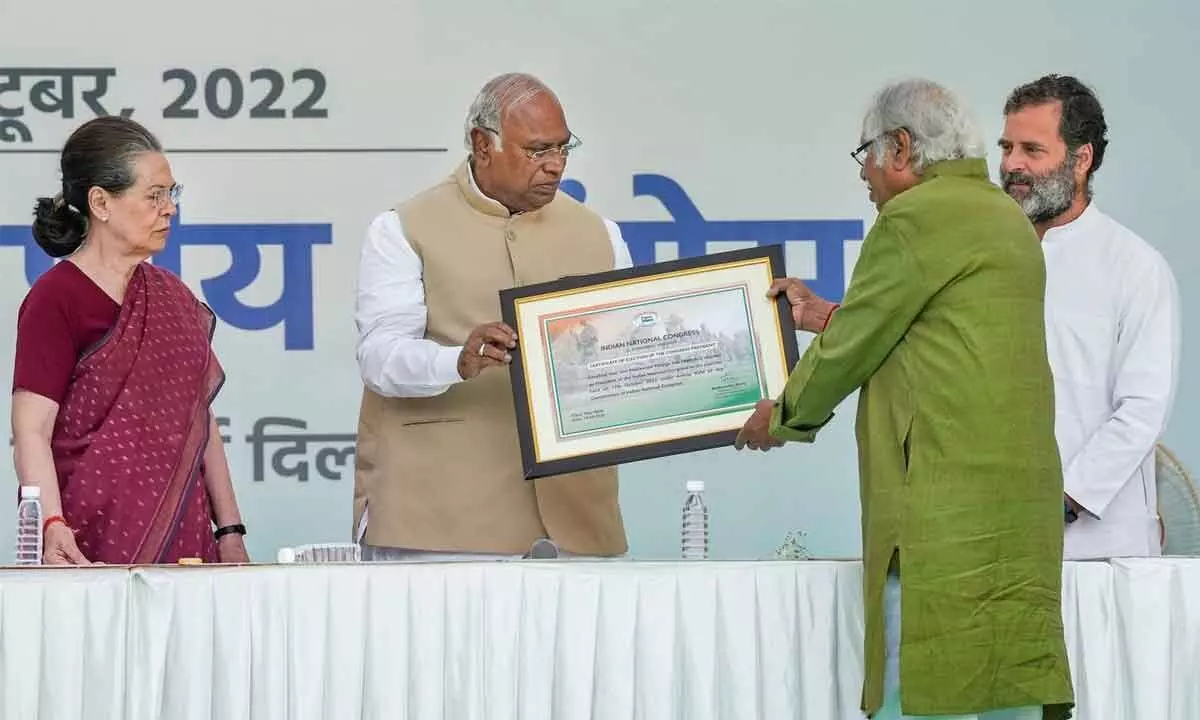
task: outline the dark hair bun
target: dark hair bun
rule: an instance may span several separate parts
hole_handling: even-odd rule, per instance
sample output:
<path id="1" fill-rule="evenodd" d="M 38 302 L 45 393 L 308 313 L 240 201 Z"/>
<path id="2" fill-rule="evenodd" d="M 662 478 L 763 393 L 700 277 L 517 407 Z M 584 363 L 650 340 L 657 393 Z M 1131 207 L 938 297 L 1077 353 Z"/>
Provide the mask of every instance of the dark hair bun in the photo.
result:
<path id="1" fill-rule="evenodd" d="M 50 198 L 43 197 L 37 199 L 35 207 L 35 219 L 32 226 L 33 238 L 47 254 L 54 258 L 64 257 L 76 251 L 82 243 L 87 229 L 87 222 L 85 217 L 63 201 Z"/>

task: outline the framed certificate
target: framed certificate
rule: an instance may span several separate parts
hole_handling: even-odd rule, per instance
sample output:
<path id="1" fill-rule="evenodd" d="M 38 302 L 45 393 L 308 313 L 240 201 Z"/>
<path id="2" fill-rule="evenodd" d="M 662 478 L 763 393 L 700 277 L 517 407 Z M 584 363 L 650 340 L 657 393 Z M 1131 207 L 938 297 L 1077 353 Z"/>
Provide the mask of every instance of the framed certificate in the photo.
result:
<path id="1" fill-rule="evenodd" d="M 790 306 L 784 296 L 772 301 L 766 294 L 774 279 L 785 276 L 782 246 L 772 245 L 553 281 L 501 291 L 502 318 L 518 335 L 510 369 L 525 476 L 529 479 L 730 445 L 760 399 L 778 397 L 799 355 Z"/>

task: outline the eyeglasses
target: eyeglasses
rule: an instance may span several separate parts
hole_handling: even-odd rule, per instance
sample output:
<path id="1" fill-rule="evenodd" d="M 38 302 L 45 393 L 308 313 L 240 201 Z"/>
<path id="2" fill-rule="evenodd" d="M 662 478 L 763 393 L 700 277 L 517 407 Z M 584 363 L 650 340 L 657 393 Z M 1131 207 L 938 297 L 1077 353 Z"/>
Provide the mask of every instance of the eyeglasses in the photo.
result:
<path id="1" fill-rule="evenodd" d="M 183 185 L 177 184 L 167 188 L 159 188 L 150 193 L 147 197 L 153 202 L 158 209 L 165 209 L 169 200 L 170 204 L 178 206 L 180 202 L 183 190 Z"/>
<path id="2" fill-rule="evenodd" d="M 567 143 L 542 149 L 534 150 L 527 148 L 521 148 L 529 159 L 535 162 L 540 162 L 550 157 L 560 155 L 564 160 L 568 158 L 569 154 L 581 146 L 582 140 L 572 133 Z"/>
<path id="3" fill-rule="evenodd" d="M 853 151 L 849 155 L 858 163 L 860 167 L 865 167 L 866 154 L 872 144 L 874 143 L 875 139 L 872 139 L 864 142 Z"/>
<path id="4" fill-rule="evenodd" d="M 912 135 L 912 132 L 906 127 L 902 126 L 882 133 L 864 142 L 849 154 L 861 167 L 865 167 L 867 153 L 872 144 L 881 138 L 885 137 L 894 133 L 898 133 L 902 130 Z"/>
<path id="5" fill-rule="evenodd" d="M 564 160 L 568 159 L 569 154 L 579 148 L 582 144 L 582 140 L 572 132 L 567 143 L 544 148 L 534 149 L 523 147 L 521 149 L 528 159 L 535 162 L 541 162 L 549 158 L 561 155 Z M 488 127 L 480 126 L 481 129 L 500 137 L 499 131 Z"/>

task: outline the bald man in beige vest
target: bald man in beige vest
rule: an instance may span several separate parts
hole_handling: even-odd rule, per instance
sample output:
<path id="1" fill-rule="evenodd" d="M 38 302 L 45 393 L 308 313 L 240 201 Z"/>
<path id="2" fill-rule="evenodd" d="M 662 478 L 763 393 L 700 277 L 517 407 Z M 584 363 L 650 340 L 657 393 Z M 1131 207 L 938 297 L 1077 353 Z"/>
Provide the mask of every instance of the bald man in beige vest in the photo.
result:
<path id="1" fill-rule="evenodd" d="M 469 155 L 444 181 L 376 217 L 368 231 L 361 256 L 355 317 L 358 334 L 357 356 L 365 388 L 359 418 L 353 514 L 355 536 L 368 560 L 493 559 L 526 555 L 536 543 L 571 555 L 616 556 L 626 553 L 627 542 L 619 505 L 615 467 L 531 481 L 523 477 L 508 366 L 516 334 L 500 321 L 500 289 L 631 266 L 630 255 L 617 227 L 558 190 L 569 153 L 579 145 L 553 92 L 533 76 L 509 73 L 488 81 L 469 110 L 465 131 Z"/>

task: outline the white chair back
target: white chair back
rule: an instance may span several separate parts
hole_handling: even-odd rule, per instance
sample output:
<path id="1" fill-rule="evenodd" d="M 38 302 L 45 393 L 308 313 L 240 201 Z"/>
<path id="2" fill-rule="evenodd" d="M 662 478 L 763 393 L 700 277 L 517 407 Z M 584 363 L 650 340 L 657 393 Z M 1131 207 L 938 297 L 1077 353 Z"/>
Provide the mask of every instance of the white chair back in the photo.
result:
<path id="1" fill-rule="evenodd" d="M 1183 555 L 1200 556 L 1200 487 L 1175 455 L 1160 443 L 1156 448 L 1156 477 L 1159 512 L 1164 528 L 1163 555 Z"/>

